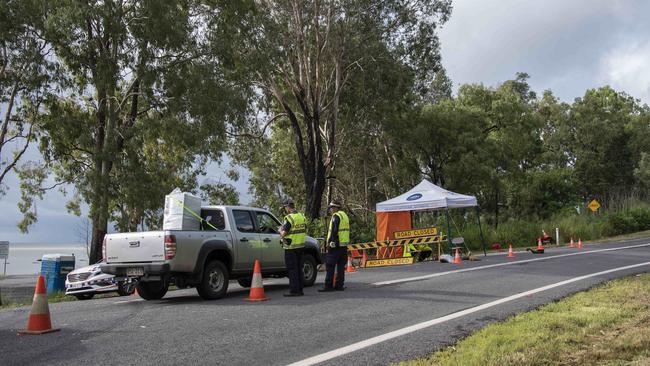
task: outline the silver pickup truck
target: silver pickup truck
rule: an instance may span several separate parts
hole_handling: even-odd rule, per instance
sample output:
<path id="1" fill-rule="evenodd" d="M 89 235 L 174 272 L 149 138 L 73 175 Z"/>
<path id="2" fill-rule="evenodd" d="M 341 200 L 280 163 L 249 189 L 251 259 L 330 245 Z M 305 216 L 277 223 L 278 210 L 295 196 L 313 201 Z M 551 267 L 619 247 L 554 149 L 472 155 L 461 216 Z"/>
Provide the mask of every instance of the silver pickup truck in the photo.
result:
<path id="1" fill-rule="evenodd" d="M 263 277 L 285 277 L 287 273 L 278 228 L 281 224 L 271 213 L 262 209 L 239 206 L 207 206 L 201 208 L 201 231 L 177 231 L 173 230 L 106 234 L 103 245 L 103 255 L 105 263 L 101 267 L 102 271 L 116 276 L 116 280 L 134 279 L 138 281 L 137 290 L 139 295 L 146 300 L 160 299 L 165 295 L 171 282 L 180 288 L 195 287 L 203 299 L 216 299 L 225 295 L 230 279 L 237 279 L 241 286 L 250 287 L 255 259 L 260 260 Z M 312 286 L 316 280 L 318 264 L 322 263 L 318 244 L 315 239 L 307 236 L 303 270 L 305 286 Z"/>

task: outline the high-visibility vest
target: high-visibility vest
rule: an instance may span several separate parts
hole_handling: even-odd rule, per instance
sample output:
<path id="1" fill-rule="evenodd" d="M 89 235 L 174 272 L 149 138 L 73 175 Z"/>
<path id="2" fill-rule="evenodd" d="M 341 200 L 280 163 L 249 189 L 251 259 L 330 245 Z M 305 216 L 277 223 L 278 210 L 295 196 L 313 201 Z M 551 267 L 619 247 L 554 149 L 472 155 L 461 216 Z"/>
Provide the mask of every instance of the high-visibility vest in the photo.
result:
<path id="1" fill-rule="evenodd" d="M 332 236 L 332 225 L 334 217 L 337 216 L 339 217 L 338 235 L 339 246 L 347 246 L 350 242 L 350 227 L 349 218 L 345 212 L 341 211 L 337 211 L 337 212 L 333 214 L 328 231 L 327 242 L 331 242 Z"/>
<path id="2" fill-rule="evenodd" d="M 289 232 L 285 237 L 285 239 L 290 239 L 290 245 L 284 245 L 284 249 L 296 249 L 305 247 L 306 229 L 306 220 L 303 214 L 297 212 L 285 216 L 285 221 L 289 222 L 291 226 Z"/>

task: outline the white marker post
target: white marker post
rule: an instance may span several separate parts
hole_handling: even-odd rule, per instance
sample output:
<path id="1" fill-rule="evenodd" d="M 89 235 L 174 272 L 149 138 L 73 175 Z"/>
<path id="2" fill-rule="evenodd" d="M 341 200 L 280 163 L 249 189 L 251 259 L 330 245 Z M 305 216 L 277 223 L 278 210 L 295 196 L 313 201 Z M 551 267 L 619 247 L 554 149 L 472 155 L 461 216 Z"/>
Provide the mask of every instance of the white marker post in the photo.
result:
<path id="1" fill-rule="evenodd" d="M 559 228 L 556 228 L 556 244 L 558 247 L 560 243 Z"/>
<path id="2" fill-rule="evenodd" d="M 3 275 L 6 275 L 7 257 L 8 259 L 9 251 L 9 242 L 7 241 L 0 241 L 0 259 L 4 259 Z"/>

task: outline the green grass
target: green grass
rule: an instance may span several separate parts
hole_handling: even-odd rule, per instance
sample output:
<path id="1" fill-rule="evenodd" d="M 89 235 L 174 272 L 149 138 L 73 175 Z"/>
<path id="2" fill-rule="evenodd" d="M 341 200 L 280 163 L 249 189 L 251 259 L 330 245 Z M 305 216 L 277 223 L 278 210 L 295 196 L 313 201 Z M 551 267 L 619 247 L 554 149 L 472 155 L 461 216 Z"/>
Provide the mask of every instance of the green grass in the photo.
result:
<path id="1" fill-rule="evenodd" d="M 48 295 L 48 302 L 49 304 L 62 302 L 79 301 L 75 296 L 67 295 L 63 292 L 56 292 Z M 31 300 L 24 301 L 20 302 L 16 302 L 2 298 L 2 305 L 0 305 L 0 309 L 13 308 L 27 306 L 31 306 Z M 93 299 L 103 298 L 114 297 L 118 296 L 117 293 L 107 293 L 105 294 L 96 294 Z"/>
<path id="2" fill-rule="evenodd" d="M 423 359 L 400 363 L 401 366 L 450 365 L 595 365 L 650 364 L 650 273 L 613 281 L 554 303 L 546 305 L 537 310 L 515 316 L 505 321 L 487 326 L 453 346 L 446 348 Z"/>

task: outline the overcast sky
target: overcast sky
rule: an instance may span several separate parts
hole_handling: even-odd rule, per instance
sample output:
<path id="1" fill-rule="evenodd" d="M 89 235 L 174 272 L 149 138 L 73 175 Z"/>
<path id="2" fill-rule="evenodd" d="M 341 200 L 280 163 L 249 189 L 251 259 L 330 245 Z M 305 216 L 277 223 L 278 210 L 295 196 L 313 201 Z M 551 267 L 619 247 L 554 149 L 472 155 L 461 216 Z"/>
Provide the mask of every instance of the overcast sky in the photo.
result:
<path id="1" fill-rule="evenodd" d="M 519 71 L 528 73 L 531 77 L 530 83 L 538 93 L 550 88 L 562 100 L 570 102 L 583 95 L 588 88 L 610 85 L 650 104 L 650 20 L 650 1 L 638 0 L 550 0 L 540 1 L 508 0 L 454 0 L 454 8 L 450 21 L 444 25 L 440 33 L 443 63 L 455 85 L 480 82 L 492 86 L 511 78 Z"/>
<path id="2" fill-rule="evenodd" d="M 516 72 L 526 72 L 531 76 L 530 83 L 538 93 L 550 88 L 560 99 L 569 102 L 583 95 L 588 88 L 610 85 L 650 104 L 650 23 L 647 19 L 650 12 L 650 1 L 634 0 L 547 0 L 543 1 L 503 0 L 456 0 L 451 20 L 440 31 L 443 63 L 455 86 L 465 83 L 481 83 L 492 86 L 514 77 Z M 18 242 L 79 243 L 76 233 L 80 219 L 65 212 L 65 198 L 57 192 L 50 193 L 38 205 L 39 220 L 28 235 L 20 235 L 15 225 L 21 218 L 16 207 L 20 194 L 16 179 L 12 176 L 8 179 L 9 193 L 0 199 L 0 239 Z M 247 179 L 245 172 L 236 184 L 244 203 L 249 201 Z M 209 169 L 208 177 L 203 179 L 227 180 L 223 171 L 216 165 Z"/>

